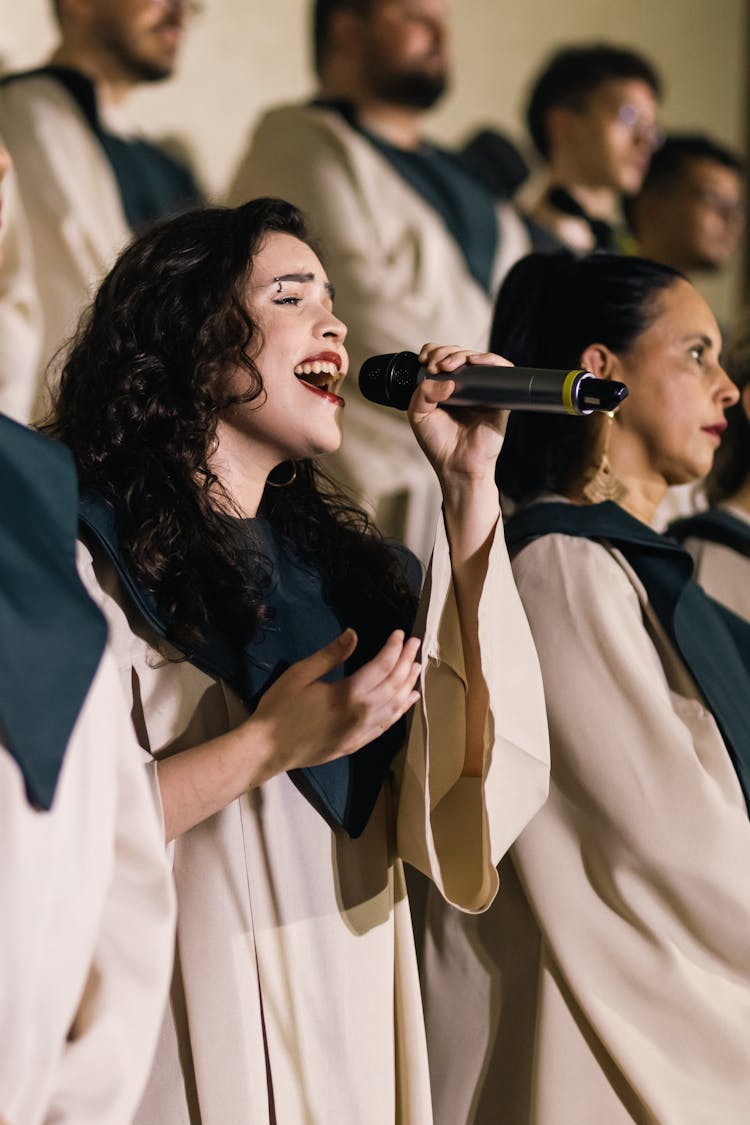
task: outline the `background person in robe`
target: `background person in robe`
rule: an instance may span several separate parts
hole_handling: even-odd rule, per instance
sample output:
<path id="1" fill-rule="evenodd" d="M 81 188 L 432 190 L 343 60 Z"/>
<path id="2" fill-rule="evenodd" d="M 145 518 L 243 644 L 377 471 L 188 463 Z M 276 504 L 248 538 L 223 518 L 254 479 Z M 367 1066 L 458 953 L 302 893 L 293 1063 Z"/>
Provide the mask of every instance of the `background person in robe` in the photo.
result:
<path id="1" fill-rule="evenodd" d="M 634 51 L 607 43 L 565 47 L 552 57 L 532 86 L 526 113 L 530 135 L 545 164 L 544 175 L 523 191 L 531 217 L 574 251 L 609 250 L 633 250 L 633 240 L 622 220 L 621 199 L 638 192 L 660 138 L 656 117 L 662 94 L 660 77 L 650 62 Z M 545 182 L 540 196 L 538 180 Z"/>
<path id="2" fill-rule="evenodd" d="M 61 38 L 49 61 L 39 69 L 6 76 L 0 83 L 0 131 L 12 154 L 28 224 L 27 252 L 32 255 L 34 281 L 43 321 L 29 333 L 30 345 L 6 359 L 6 344 L 0 344 L 0 359 L 7 368 L 12 361 L 13 379 L 2 391 L 0 406 L 22 421 L 41 418 L 47 402 L 44 380 L 47 364 L 72 333 L 79 314 L 95 287 L 133 231 L 198 201 L 199 191 L 190 170 L 162 149 L 140 137 L 126 116 L 126 96 L 140 83 L 166 80 L 173 71 L 187 16 L 193 9 L 193 0 L 53 0 Z M 0 301 L 0 341 L 6 336 L 6 317 L 14 313 L 6 298 Z M 10 288 L 12 279 L 4 279 L 0 270 L 0 295 Z"/>
<path id="3" fill-rule="evenodd" d="M 0 1042 L 0 1120 L 9 1125 L 130 1125 L 147 1079 L 168 994 L 174 935 L 174 894 L 153 794 L 149 789 L 112 654 L 106 651 L 106 623 L 82 586 L 76 570 L 77 498 L 75 471 L 68 451 L 0 415 L 0 917 Z"/>
<path id="4" fill-rule="evenodd" d="M 179 910 L 178 965 L 171 1014 L 137 1123 L 333 1122 L 428 1124 L 432 1118 L 420 994 L 401 857 L 429 873 L 449 900 L 469 911 L 485 909 L 498 887 L 494 863 L 545 798 L 548 769 L 544 707 L 536 657 L 512 580 L 500 526 L 494 466 L 501 440 L 498 415 L 437 411 L 453 385 L 426 381 L 413 399 L 409 417 L 439 477 L 445 505 L 421 610 L 421 670 L 411 629 L 416 599 L 403 571 L 410 558 L 386 545 L 329 485 L 322 491 L 311 459 L 338 447 L 346 328 L 333 312 L 331 287 L 295 208 L 278 200 L 257 200 L 237 209 L 195 211 L 161 225 L 134 242 L 106 279 L 63 373 L 54 431 L 73 448 L 86 494 L 91 585 L 105 610 L 142 745 L 153 757 L 168 838 L 173 838 Z M 465 361 L 504 362 L 497 357 L 427 344 L 422 354 L 431 371 L 448 371 Z M 398 719 L 412 708 L 410 732 Z"/>
<path id="5" fill-rule="evenodd" d="M 626 203 L 626 211 L 642 255 L 670 266 L 686 274 L 720 271 L 736 251 L 744 225 L 744 198 L 743 163 L 737 155 L 711 138 L 695 134 L 675 134 L 668 137 L 663 146 L 655 153 L 640 192 Z"/>
<path id="6" fill-rule="evenodd" d="M 317 0 L 312 6 L 315 66 L 321 85 L 313 103 L 274 108 L 263 117 L 235 176 L 229 200 L 237 204 L 255 196 L 276 195 L 291 200 L 304 211 L 326 250 L 327 262 L 339 288 L 342 315 L 349 327 L 349 348 L 354 372 L 369 355 L 408 349 L 416 352 L 424 340 L 461 340 L 478 350 L 486 347 L 494 293 L 509 266 L 532 247 L 529 232 L 509 203 L 495 201 L 492 191 L 465 169 L 459 156 L 429 142 L 424 135 L 424 114 L 443 96 L 450 78 L 450 38 L 446 0 Z M 406 543 L 424 562 L 428 558 L 440 499 L 434 477 L 415 447 L 406 418 L 365 401 L 354 384 L 350 391 L 345 441 L 331 462 L 331 472 L 370 508 L 382 532 Z"/>
<path id="7" fill-rule="evenodd" d="M 712 467 L 703 485 L 709 509 L 670 525 L 668 532 L 683 542 L 695 561 L 695 578 L 709 595 L 750 621 L 750 318 L 746 313 L 726 354 L 727 370 L 740 391 L 740 400 L 726 412 L 727 427 Z"/>
<path id="8" fill-rule="evenodd" d="M 625 381 L 630 393 L 614 419 L 512 414 L 498 468 L 504 490 L 521 508 L 505 525 L 514 573 L 542 665 L 551 737 L 551 795 L 499 868 L 502 893 L 481 921 L 435 911 L 426 958 L 426 1008 L 437 1121 L 527 1125 L 707 1125 L 744 1120 L 750 1096 L 750 973 L 748 860 L 750 856 L 750 724 L 746 710 L 750 678 L 731 637 L 742 635 L 745 659 L 750 653 L 749 627 L 708 599 L 692 581 L 689 556 L 648 526 L 657 504 L 669 485 L 705 476 L 716 453 L 726 410 L 739 394 L 719 363 L 720 339 L 713 313 L 689 283 L 669 268 L 635 258 L 601 255 L 579 259 L 533 256 L 514 268 L 501 291 L 492 340 L 518 363 L 590 368 L 597 376 Z"/>

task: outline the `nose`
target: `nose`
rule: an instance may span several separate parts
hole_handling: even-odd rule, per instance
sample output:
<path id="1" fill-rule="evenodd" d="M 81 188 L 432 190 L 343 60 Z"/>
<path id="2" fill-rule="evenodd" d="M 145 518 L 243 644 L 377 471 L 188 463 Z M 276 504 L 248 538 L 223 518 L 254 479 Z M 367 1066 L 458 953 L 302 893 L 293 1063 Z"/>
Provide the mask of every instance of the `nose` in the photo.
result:
<path id="1" fill-rule="evenodd" d="M 719 367 L 719 381 L 717 389 L 717 395 L 722 407 L 725 411 L 738 402 L 740 397 L 740 393 L 739 389 L 729 376 L 724 369 Z"/>
<path id="2" fill-rule="evenodd" d="M 338 343 L 343 344 L 348 330 L 346 325 L 331 310 L 323 308 L 319 323 L 319 334 L 324 338 L 337 341 Z"/>

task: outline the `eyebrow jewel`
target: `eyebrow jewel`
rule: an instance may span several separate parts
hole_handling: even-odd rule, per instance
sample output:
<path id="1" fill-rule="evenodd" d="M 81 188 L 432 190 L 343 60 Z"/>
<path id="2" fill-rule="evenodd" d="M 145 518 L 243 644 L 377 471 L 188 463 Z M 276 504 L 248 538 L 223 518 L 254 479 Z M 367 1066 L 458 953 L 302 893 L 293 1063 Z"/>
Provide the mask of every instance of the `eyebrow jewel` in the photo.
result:
<path id="1" fill-rule="evenodd" d="M 273 280 L 277 286 L 276 292 L 280 294 L 282 291 L 282 279 L 279 277 L 274 277 Z"/>

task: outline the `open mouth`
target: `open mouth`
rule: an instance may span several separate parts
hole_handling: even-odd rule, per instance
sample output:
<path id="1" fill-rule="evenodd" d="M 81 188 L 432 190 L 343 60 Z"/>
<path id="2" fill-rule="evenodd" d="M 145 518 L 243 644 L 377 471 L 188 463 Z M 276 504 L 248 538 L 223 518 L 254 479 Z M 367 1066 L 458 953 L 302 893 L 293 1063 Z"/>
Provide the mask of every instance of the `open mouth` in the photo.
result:
<path id="1" fill-rule="evenodd" d="M 336 392 L 343 381 L 338 362 L 323 359 L 317 359 L 302 362 L 294 367 L 294 373 L 297 379 L 309 390 L 339 406 L 345 406 L 344 399 Z"/>

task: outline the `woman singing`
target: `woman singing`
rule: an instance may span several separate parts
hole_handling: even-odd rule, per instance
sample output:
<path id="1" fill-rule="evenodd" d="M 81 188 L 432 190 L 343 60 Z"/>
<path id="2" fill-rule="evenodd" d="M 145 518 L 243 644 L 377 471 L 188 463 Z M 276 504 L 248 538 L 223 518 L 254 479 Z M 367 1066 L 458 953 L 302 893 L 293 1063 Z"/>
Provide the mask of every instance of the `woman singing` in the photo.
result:
<path id="1" fill-rule="evenodd" d="M 85 495 L 86 577 L 107 615 L 146 762 L 150 762 L 173 849 L 179 916 L 173 1001 L 138 1125 L 282 1123 L 431 1123 L 423 1018 L 401 859 L 429 873 L 447 899 L 465 911 L 485 910 L 498 888 L 494 864 L 543 801 L 546 788 L 546 727 L 536 655 L 513 583 L 498 516 L 494 469 L 502 438 L 497 415 L 438 410 L 453 384 L 426 381 L 413 397 L 409 418 L 444 491 L 444 514 L 419 609 L 410 576 L 413 560 L 381 539 L 318 472 L 313 459 L 339 447 L 346 329 L 333 313 L 333 290 L 295 208 L 278 200 L 257 200 L 239 208 L 190 213 L 161 225 L 134 241 L 105 280 L 65 368 L 52 431 L 74 450 Z M 502 363 L 497 357 L 427 344 L 421 356 L 433 374 L 472 361 Z"/>

